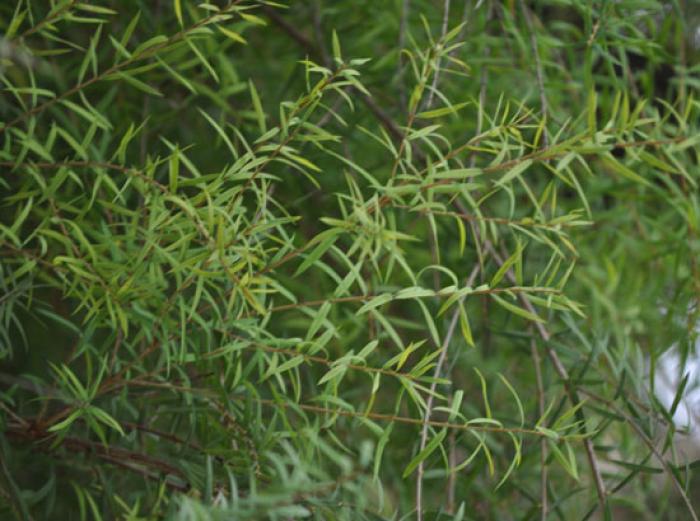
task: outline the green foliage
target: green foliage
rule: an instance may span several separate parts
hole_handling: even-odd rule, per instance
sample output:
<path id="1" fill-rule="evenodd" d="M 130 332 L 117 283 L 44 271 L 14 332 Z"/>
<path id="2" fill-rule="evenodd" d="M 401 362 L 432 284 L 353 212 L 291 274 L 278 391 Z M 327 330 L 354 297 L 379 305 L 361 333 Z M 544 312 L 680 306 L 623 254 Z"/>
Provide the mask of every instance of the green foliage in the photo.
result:
<path id="1" fill-rule="evenodd" d="M 694 350 L 700 289 L 698 79 L 697 1 L 517 1 L 267 2 L 261 1 L 17 0 L 0 4 L 0 169 L 0 419 L 0 510 L 3 519 L 339 519 L 608 519 L 640 514 L 647 519 L 695 519 L 696 464 L 683 456 L 673 415 L 690 386 L 686 377 L 670 409 L 654 397 L 656 363 L 665 351 L 678 348 L 684 360 Z"/>

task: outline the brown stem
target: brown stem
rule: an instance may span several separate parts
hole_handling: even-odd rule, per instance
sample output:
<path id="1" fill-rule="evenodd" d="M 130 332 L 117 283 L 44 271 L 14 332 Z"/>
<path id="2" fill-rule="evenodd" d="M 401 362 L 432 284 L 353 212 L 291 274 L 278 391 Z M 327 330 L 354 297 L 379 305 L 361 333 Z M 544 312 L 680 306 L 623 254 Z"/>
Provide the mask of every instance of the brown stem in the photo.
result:
<path id="1" fill-rule="evenodd" d="M 542 373 L 541 361 L 534 336 L 531 340 L 531 354 L 535 371 L 537 392 L 538 418 L 543 418 L 545 414 L 545 398 Z M 547 439 L 540 439 L 540 446 L 541 450 L 540 455 L 541 477 L 540 483 L 541 491 L 541 520 L 546 521 L 548 510 L 547 481 L 547 468 L 546 464 L 547 456 Z"/>
<path id="2" fill-rule="evenodd" d="M 538 44 L 538 40 L 535 32 L 534 25 L 530 11 L 523 0 L 519 0 L 527 28 L 530 34 L 530 41 L 534 58 L 541 109 L 541 113 L 546 126 L 549 109 L 546 94 L 543 69 L 539 54 Z M 549 138 L 545 127 L 543 134 L 543 143 L 545 148 L 549 146 Z"/>
<path id="3" fill-rule="evenodd" d="M 452 316 L 446 335 L 441 348 L 441 353 L 439 357 L 433 374 L 434 380 L 430 387 L 430 390 L 426 405 L 421 432 L 419 452 L 423 450 L 427 444 L 428 432 L 428 427 L 431 416 L 437 382 L 442 371 L 442 368 L 447 358 L 448 349 L 455 330 L 459 315 L 460 306 L 465 298 L 463 296 L 459 301 Z M 423 521 L 423 487 L 424 461 L 420 461 L 417 469 L 416 486 L 416 511 L 417 521 Z M 478 273 L 480 268 L 478 264 L 473 268 L 466 282 L 466 286 L 471 286 Z"/>
<path id="4" fill-rule="evenodd" d="M 436 90 L 439 82 L 441 60 L 439 55 L 438 56 L 431 86 L 425 105 L 426 110 L 432 107 Z M 447 33 L 450 7 L 450 0 L 444 0 L 443 7 L 443 15 L 440 40 L 443 41 Z"/>
<path id="5" fill-rule="evenodd" d="M 570 380 L 568 372 L 555 351 L 548 343 L 551 337 L 550 333 L 541 322 L 536 322 L 535 326 L 544 343 L 546 353 L 556 372 L 563 383 L 570 401 L 575 406 L 581 402 L 577 389 Z M 603 481 L 599 463 L 595 454 L 591 437 L 585 436 L 582 440 L 595 485 L 600 507 L 604 512 L 606 497 L 606 489 Z M 499 266 L 504 265 L 504 260 L 498 253 L 493 245 L 487 238 L 483 242 L 486 249 Z M 524 294 L 518 294 L 519 298 L 524 307 L 531 313 L 536 314 L 534 307 Z M 517 280 L 511 267 L 506 272 L 506 277 L 513 282 Z M 478 228 L 474 227 L 475 233 L 479 234 Z M 462 204 L 457 202 L 458 208 Z M 459 209 L 465 211 L 464 207 Z"/>

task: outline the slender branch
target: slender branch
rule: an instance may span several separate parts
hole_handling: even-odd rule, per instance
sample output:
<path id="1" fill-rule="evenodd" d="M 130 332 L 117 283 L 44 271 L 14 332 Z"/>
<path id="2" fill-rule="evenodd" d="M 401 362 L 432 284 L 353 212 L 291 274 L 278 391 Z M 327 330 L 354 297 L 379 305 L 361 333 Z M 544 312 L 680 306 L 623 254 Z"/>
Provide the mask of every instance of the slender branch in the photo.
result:
<path id="1" fill-rule="evenodd" d="M 399 99 L 402 107 L 406 107 L 406 88 L 404 84 L 405 64 L 403 57 L 403 50 L 406 44 L 406 34 L 408 30 L 410 7 L 410 0 L 403 0 L 402 4 L 401 13 L 399 32 L 398 47 L 399 51 L 398 64 L 397 80 L 399 87 Z"/>
<path id="2" fill-rule="evenodd" d="M 456 38 L 458 42 L 462 40 L 466 31 L 467 25 L 469 18 L 471 2 L 470 0 L 465 0 L 464 5 L 462 16 L 462 27 L 459 33 Z M 456 46 L 451 52 L 450 50 L 449 56 L 453 55 L 457 52 L 458 48 Z M 477 0 L 477 4 L 480 2 Z"/>
<path id="3" fill-rule="evenodd" d="M 301 32 L 292 24 L 287 21 L 277 10 L 267 5 L 261 5 L 261 11 L 275 24 L 282 29 L 310 54 L 318 58 L 322 59 L 322 54 L 313 41 Z"/>
<path id="4" fill-rule="evenodd" d="M 327 66 L 329 65 L 327 54 L 321 49 L 310 39 L 289 22 L 274 9 L 268 6 L 262 6 L 262 12 L 275 24 L 288 34 L 300 46 L 310 55 L 320 60 Z M 403 139 L 403 133 L 400 128 L 393 120 L 371 97 L 352 88 L 348 90 L 353 92 L 372 113 L 393 139 L 398 142 Z"/>
<path id="5" fill-rule="evenodd" d="M 534 336 L 531 340 L 531 354 L 535 371 L 537 392 L 538 417 L 543 418 L 545 414 L 545 398 L 542 373 L 541 361 Z M 547 481 L 547 468 L 546 464 L 547 456 L 547 440 L 543 439 L 540 442 L 540 456 L 541 478 L 540 484 L 541 490 L 541 521 L 546 521 L 548 512 Z"/>
<path id="6" fill-rule="evenodd" d="M 480 75 L 479 105 L 478 110 L 476 136 L 481 135 L 483 130 L 483 113 L 486 102 L 488 79 L 488 72 L 487 61 L 491 53 L 490 45 L 486 43 L 483 54 L 484 54 L 484 62 L 481 68 Z M 488 25 L 493 13 L 492 4 L 489 0 L 486 16 L 486 26 L 484 29 L 484 33 L 488 33 Z M 472 155 L 469 163 L 471 168 L 475 167 L 476 155 Z"/>
<path id="7" fill-rule="evenodd" d="M 591 398 L 604 404 L 608 407 L 616 414 L 624 418 L 626 424 L 630 425 L 644 443 L 655 456 L 671 479 L 678 492 L 681 496 L 693 520 L 694 521 L 699 521 L 698 517 L 692 504 L 683 486 L 678 479 L 672 468 L 659 451 L 654 443 L 632 417 L 614 403 L 592 392 L 581 388 L 581 392 Z"/>
<path id="8" fill-rule="evenodd" d="M 576 221 L 576 225 L 570 222 L 564 222 L 555 224 L 544 222 L 536 222 L 529 219 L 512 219 L 496 217 L 482 216 L 466 213 L 425 208 L 415 209 L 408 205 L 395 204 L 391 208 L 398 208 L 422 214 L 430 214 L 440 216 L 455 217 L 467 222 L 489 222 L 501 225 L 525 227 L 529 227 L 557 232 L 563 228 L 592 223 L 589 221 Z"/>
<path id="9" fill-rule="evenodd" d="M 556 352 L 548 343 L 551 337 L 550 333 L 541 322 L 535 322 L 535 326 L 544 343 L 546 353 L 558 375 L 564 384 L 566 392 L 571 402 L 575 406 L 581 402 L 577 389 L 572 384 L 567 370 L 559 358 Z M 600 469 L 600 465 L 594 451 L 592 441 L 588 436 L 584 436 L 583 443 L 595 485 L 600 507 L 605 510 L 606 490 Z M 505 262 L 488 239 L 483 239 L 484 246 L 499 266 L 503 266 Z M 518 294 L 519 298 L 524 307 L 531 313 L 536 314 L 534 307 L 524 294 Z M 509 268 L 505 274 L 508 279 L 515 283 L 516 279 L 513 269 Z M 475 226 L 474 230 L 478 237 L 480 233 Z M 462 207 L 461 203 L 457 202 L 458 207 Z M 464 211 L 464 207 L 459 209 Z"/>
<path id="10" fill-rule="evenodd" d="M 433 406 L 436 387 L 444 364 L 447 358 L 448 349 L 455 330 L 459 315 L 460 306 L 465 297 L 462 297 L 453 314 L 449 325 L 433 375 L 434 379 L 431 385 L 423 420 L 423 425 L 421 431 L 419 452 L 423 450 L 427 444 L 428 428 Z M 424 461 L 420 461 L 417 469 L 416 486 L 416 509 L 417 521 L 423 521 L 423 487 Z M 471 286 L 478 273 L 480 268 L 478 263 L 473 269 L 466 282 L 466 286 Z"/>
<path id="11" fill-rule="evenodd" d="M 230 338 L 236 339 L 250 343 L 241 349 L 251 349 L 293 356 L 301 356 L 306 361 L 323 365 L 329 367 L 334 367 L 335 360 L 314 355 L 299 352 L 297 349 L 292 349 L 278 348 L 254 341 L 232 333 L 228 333 L 220 331 Z M 345 367 L 349 370 L 354 370 L 373 374 L 377 373 L 382 375 L 404 379 L 411 381 L 421 381 L 424 377 L 417 377 L 409 373 L 371 366 L 348 363 Z M 221 355 L 226 352 L 226 348 L 222 348 L 206 354 L 203 358 L 214 358 Z"/>
<path id="12" fill-rule="evenodd" d="M 115 365 L 117 360 L 117 357 L 123 341 L 123 333 L 121 329 L 117 329 L 115 336 L 115 340 L 113 346 L 109 364 L 109 372 L 111 372 Z"/>
<path id="13" fill-rule="evenodd" d="M 568 153 L 561 150 L 561 143 L 535 151 L 507 161 L 482 168 L 483 173 L 494 173 L 510 169 L 529 160 L 544 162 L 562 156 Z M 623 147 L 621 148 L 632 147 L 655 146 L 682 142 L 690 138 L 684 136 L 660 140 L 648 140 L 610 145 L 612 148 Z M 466 143 L 447 154 L 442 161 L 446 162 L 465 150 L 471 147 L 484 136 L 475 136 Z M 367 210 L 371 212 L 378 208 L 382 208 L 388 205 L 392 200 L 391 195 L 384 195 Z M 445 179 L 419 186 L 420 190 L 424 190 L 453 183 L 453 180 Z M 599 151 L 580 152 L 581 155 L 599 155 Z M 428 170 L 428 166 L 417 173 L 417 177 L 423 176 Z M 395 184 L 395 187 L 406 186 L 411 182 L 404 182 Z M 465 213 L 464 208 L 460 207 L 460 212 Z"/>
<path id="14" fill-rule="evenodd" d="M 320 51 L 323 63 L 328 67 L 333 63 L 331 58 L 326 48 L 323 44 L 324 38 L 322 27 L 322 18 L 320 6 L 320 0 L 315 0 L 312 9 L 312 20 L 315 38 L 317 43 L 317 47 Z"/>
<path id="15" fill-rule="evenodd" d="M 387 132 L 400 146 L 396 161 L 392 170 L 392 177 L 394 177 L 396 168 L 407 141 L 406 137 L 415 117 L 415 108 L 409 116 L 406 132 L 402 131 L 400 126 L 368 95 L 352 87 L 347 89 L 360 99 Z M 322 61 L 326 67 L 331 67 L 330 58 L 326 51 L 318 46 L 311 40 L 289 23 L 278 13 L 267 6 L 263 6 L 262 10 L 270 20 L 283 30 L 293 39 L 309 54 Z M 423 153 L 411 142 L 412 151 L 417 158 L 423 160 Z"/>
<path id="16" fill-rule="evenodd" d="M 71 9 L 74 5 L 78 3 L 78 0 L 70 0 L 67 4 L 62 7 L 58 9 L 52 14 L 43 19 L 38 23 L 34 26 L 28 29 L 21 34 L 16 38 L 22 39 L 27 37 L 43 28 L 45 26 L 55 21 L 65 13 Z"/>
<path id="17" fill-rule="evenodd" d="M 162 480 L 166 487 L 183 493 L 190 490 L 190 485 L 186 483 L 180 483 L 176 482 L 171 479 L 162 479 L 161 475 L 153 472 L 146 468 L 139 467 L 122 460 L 120 457 L 107 454 L 98 454 L 98 457 L 106 462 L 136 473 L 147 479 L 160 482 Z"/>
<path id="18" fill-rule="evenodd" d="M 437 231 L 429 225 L 429 243 L 433 264 L 439 265 L 439 257 Z M 429 94 L 424 107 L 430 109 L 434 100 L 434 94 L 439 80 L 440 68 L 440 57 L 438 57 L 432 83 Z M 447 30 L 449 16 L 450 0 L 445 0 L 443 8 L 443 17 L 441 33 L 441 41 L 445 37 Z M 440 285 L 440 272 L 434 269 L 433 274 L 434 287 L 437 289 Z"/>
<path id="19" fill-rule="evenodd" d="M 439 80 L 440 73 L 441 57 L 438 55 L 436 62 L 435 70 L 429 94 L 425 104 L 425 109 L 430 109 L 433 103 L 435 93 Z M 447 33 L 450 7 L 450 0 L 444 0 L 443 9 L 443 15 L 440 40 L 443 41 Z"/>
<path id="20" fill-rule="evenodd" d="M 304 307 L 320 306 L 326 303 L 363 302 L 370 300 L 383 294 L 378 292 L 378 294 L 356 295 L 314 300 L 276 306 L 267 309 L 268 312 L 276 312 L 297 309 Z M 512 286 L 510 287 L 501 287 L 481 289 L 477 289 L 471 292 L 470 295 L 484 295 L 504 293 L 519 293 L 524 292 L 554 294 L 561 294 L 560 290 L 554 288 L 531 286 Z M 438 296 L 443 297 L 449 297 L 459 290 L 450 290 L 448 291 L 440 291 Z M 257 313 L 251 312 L 242 316 L 241 318 L 247 318 Z"/>
<path id="21" fill-rule="evenodd" d="M 360 412 L 344 409 L 334 409 L 315 405 L 300 403 L 281 402 L 277 400 L 258 398 L 250 398 L 253 401 L 261 404 L 278 408 L 289 408 L 324 414 L 334 415 L 352 418 L 369 418 L 375 420 L 421 426 L 427 423 L 429 427 L 452 429 L 459 431 L 471 431 L 493 433 L 504 433 L 527 434 L 538 438 L 547 437 L 547 435 L 538 430 L 518 427 L 499 427 L 483 425 L 476 425 L 467 423 L 455 423 L 446 421 L 428 420 L 391 414 L 371 412 Z M 248 398 L 238 394 L 239 399 L 246 399 Z M 237 396 L 231 396 L 232 400 Z"/>
<path id="22" fill-rule="evenodd" d="M 546 125 L 549 111 L 544 82 L 544 74 L 542 65 L 539 54 L 538 41 L 535 33 L 534 24 L 529 10 L 524 1 L 520 0 L 520 4 L 527 27 L 530 34 L 530 41 L 534 58 L 541 109 L 541 114 Z M 545 148 L 549 146 L 549 139 L 545 125 L 543 133 L 543 143 Z"/>
<path id="23" fill-rule="evenodd" d="M 446 513 L 454 515 L 456 490 L 456 471 L 457 461 L 456 438 L 456 430 L 451 430 L 448 438 L 449 448 L 448 457 L 449 471 L 447 489 L 447 498 Z M 451 400 L 453 397 L 451 394 Z"/>
<path id="24" fill-rule="evenodd" d="M 149 479 L 161 480 L 162 475 L 174 477 L 185 480 L 185 475 L 176 467 L 166 462 L 148 455 L 117 447 L 111 447 L 73 437 L 66 437 L 58 445 L 72 452 L 82 452 L 86 454 L 92 454 L 101 459 L 138 473 Z M 6 433 L 16 439 L 37 442 L 41 442 L 56 438 L 53 434 L 40 430 L 36 430 L 34 423 L 30 423 L 30 428 L 11 424 L 7 426 Z M 187 482 L 179 483 L 166 479 L 166 485 L 174 489 L 185 491 L 190 488 Z M 53 450 L 52 446 L 47 450 Z"/>

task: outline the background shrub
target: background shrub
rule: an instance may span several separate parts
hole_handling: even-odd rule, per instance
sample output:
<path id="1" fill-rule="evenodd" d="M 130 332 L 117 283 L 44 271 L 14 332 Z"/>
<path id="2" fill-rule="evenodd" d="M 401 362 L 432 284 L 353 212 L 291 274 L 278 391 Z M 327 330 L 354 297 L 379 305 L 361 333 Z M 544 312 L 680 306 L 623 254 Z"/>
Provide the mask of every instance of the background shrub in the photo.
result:
<path id="1" fill-rule="evenodd" d="M 0 384 L 0 506 L 3 518 L 34 519 L 626 519 L 694 519 L 695 463 L 674 417 L 696 382 L 682 375 L 695 350 L 700 274 L 698 270 L 698 34 L 700 7 L 696 1 L 313 1 L 284 4 L 263 1 L 15 0 L 0 4 L 0 136 L 0 249 Z M 655 396 L 659 360 L 673 349 L 680 361 L 678 394 L 665 401 Z"/>

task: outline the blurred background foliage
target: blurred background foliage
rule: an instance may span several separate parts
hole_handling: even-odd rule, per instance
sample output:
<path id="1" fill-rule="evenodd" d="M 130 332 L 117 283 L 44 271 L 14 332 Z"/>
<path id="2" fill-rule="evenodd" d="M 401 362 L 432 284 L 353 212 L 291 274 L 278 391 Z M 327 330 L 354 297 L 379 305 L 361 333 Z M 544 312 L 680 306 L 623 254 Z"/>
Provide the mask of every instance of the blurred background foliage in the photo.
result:
<path id="1" fill-rule="evenodd" d="M 7 519 L 370 519 L 696 519 L 698 442 L 693 397 L 700 285 L 698 192 L 700 5 L 697 1 L 402 0 L 370 1 L 9 0 L 0 3 L 0 420 L 0 512 Z M 663 363 L 670 354 L 677 363 L 669 373 Z"/>

